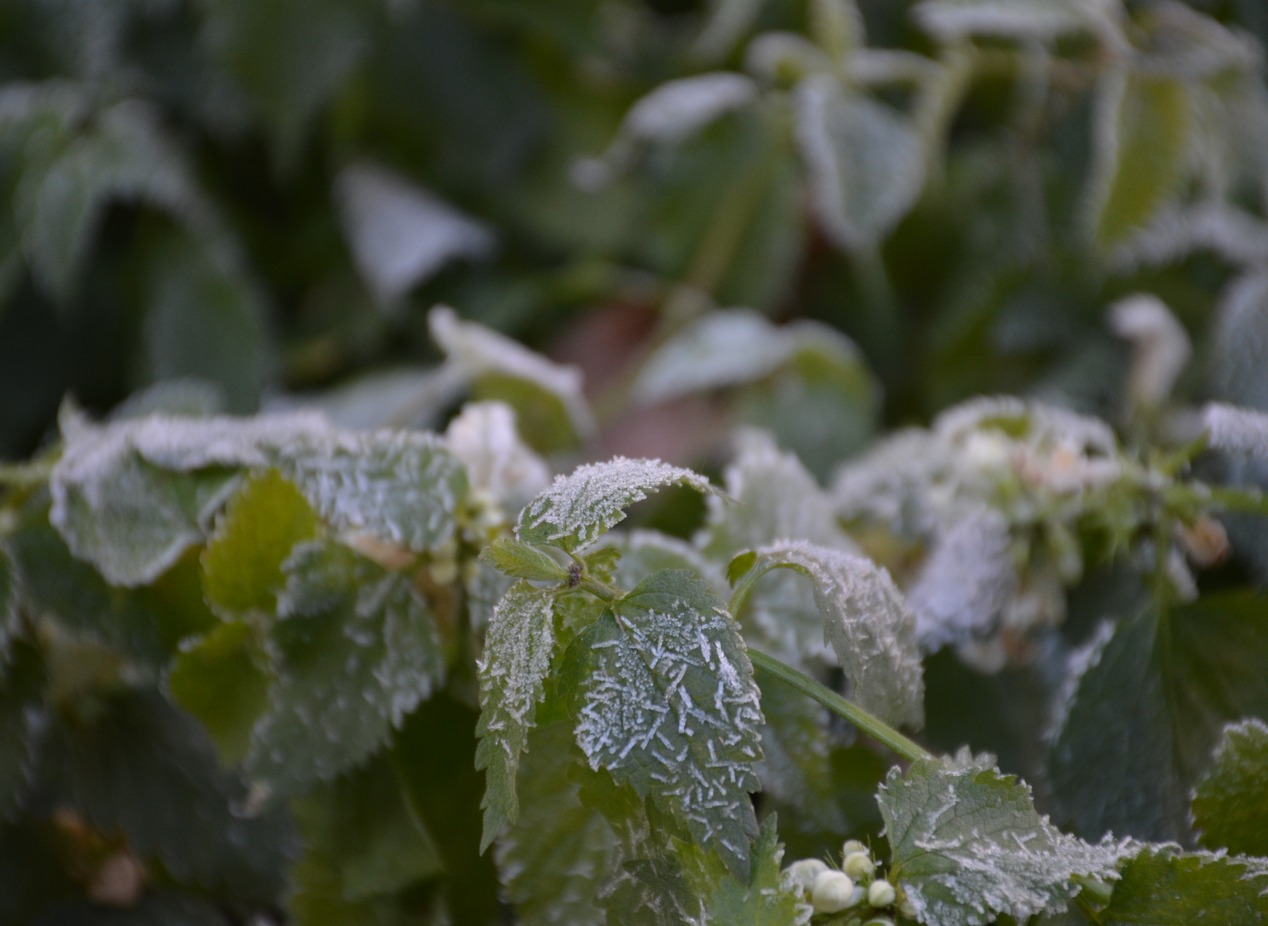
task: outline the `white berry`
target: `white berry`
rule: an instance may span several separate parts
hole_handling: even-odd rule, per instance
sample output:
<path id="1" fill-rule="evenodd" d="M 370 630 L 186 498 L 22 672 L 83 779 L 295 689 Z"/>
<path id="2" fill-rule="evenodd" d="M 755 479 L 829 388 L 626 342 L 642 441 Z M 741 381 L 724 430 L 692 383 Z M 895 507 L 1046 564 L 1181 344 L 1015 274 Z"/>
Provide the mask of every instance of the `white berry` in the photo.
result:
<path id="1" fill-rule="evenodd" d="M 842 870 L 852 878 L 856 880 L 866 877 L 871 877 L 875 872 L 875 865 L 868 852 L 853 852 L 847 855 L 842 864 Z"/>
<path id="2" fill-rule="evenodd" d="M 895 901 L 897 894 L 894 886 L 884 879 L 878 879 L 871 884 L 868 889 L 868 901 L 871 906 L 879 908 L 889 906 Z"/>
<path id="3" fill-rule="evenodd" d="M 828 870 L 821 873 L 816 877 L 811 896 L 811 902 L 816 913 L 834 913 L 848 908 L 854 891 L 853 881 L 843 872 L 835 870 Z"/>

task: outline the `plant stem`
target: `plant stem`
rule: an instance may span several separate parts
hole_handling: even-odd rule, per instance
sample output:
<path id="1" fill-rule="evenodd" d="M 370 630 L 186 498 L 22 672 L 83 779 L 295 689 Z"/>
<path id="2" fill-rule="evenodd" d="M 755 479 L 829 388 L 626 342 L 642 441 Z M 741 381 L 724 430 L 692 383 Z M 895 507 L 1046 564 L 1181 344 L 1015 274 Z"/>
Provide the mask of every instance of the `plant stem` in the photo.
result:
<path id="1" fill-rule="evenodd" d="M 44 460 L 23 464 L 0 464 L 0 485 L 5 485 L 17 488 L 26 488 L 39 485 L 47 481 L 51 475 L 55 461 L 51 460 Z"/>
<path id="2" fill-rule="evenodd" d="M 767 672 L 819 703 L 834 713 L 853 724 L 866 734 L 905 758 L 912 761 L 930 757 L 929 752 L 865 710 L 801 672 L 762 652 L 750 648 L 749 655 L 754 666 Z"/>

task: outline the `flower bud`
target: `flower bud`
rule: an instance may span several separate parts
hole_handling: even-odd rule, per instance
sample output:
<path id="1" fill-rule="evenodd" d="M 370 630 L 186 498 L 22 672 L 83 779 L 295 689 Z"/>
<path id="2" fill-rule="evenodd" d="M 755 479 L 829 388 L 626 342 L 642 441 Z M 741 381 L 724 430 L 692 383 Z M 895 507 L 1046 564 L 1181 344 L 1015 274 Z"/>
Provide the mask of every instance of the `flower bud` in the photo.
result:
<path id="1" fill-rule="evenodd" d="M 870 878 L 875 872 L 875 864 L 869 853 L 856 851 L 846 855 L 842 864 L 842 870 L 853 879 Z"/>
<path id="2" fill-rule="evenodd" d="M 829 870 L 827 865 L 821 859 L 800 859 L 793 863 L 784 870 L 784 875 L 789 878 L 792 882 L 808 894 L 813 888 L 818 875 Z"/>
<path id="3" fill-rule="evenodd" d="M 871 883 L 868 889 L 868 901 L 871 906 L 879 908 L 888 906 L 894 903 L 897 895 L 894 886 L 884 879 L 879 879 Z"/>
<path id="4" fill-rule="evenodd" d="M 859 852 L 867 852 L 867 848 L 864 843 L 858 840 L 847 840 L 842 847 L 842 853 L 843 857 L 848 857 L 853 854 Z"/>
<path id="5" fill-rule="evenodd" d="M 835 870 L 825 870 L 816 877 L 811 896 L 811 902 L 816 913 L 834 913 L 848 908 L 854 889 L 853 881 L 843 872 Z"/>

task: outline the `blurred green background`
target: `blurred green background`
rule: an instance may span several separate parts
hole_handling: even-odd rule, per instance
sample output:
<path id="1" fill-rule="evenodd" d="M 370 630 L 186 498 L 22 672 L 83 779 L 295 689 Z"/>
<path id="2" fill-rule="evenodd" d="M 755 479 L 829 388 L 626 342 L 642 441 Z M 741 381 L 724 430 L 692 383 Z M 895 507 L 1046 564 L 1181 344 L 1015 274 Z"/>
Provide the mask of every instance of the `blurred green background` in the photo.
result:
<path id="1" fill-rule="evenodd" d="M 826 321 L 860 346 L 862 365 L 854 371 L 801 358 L 796 379 L 742 400 L 741 418 L 776 424 L 814 408 L 820 424 L 787 424 L 780 436 L 822 476 L 876 424 L 915 421 L 974 393 L 1005 392 L 1043 396 L 1121 421 L 1128 343 L 1106 324 L 1107 306 L 1133 291 L 1156 293 L 1175 313 L 1195 345 L 1178 395 L 1268 406 L 1268 223 L 1268 102 L 1262 72 L 1268 8 L 1255 0 L 1191 2 L 736 0 L 7 0 L 0 19 L 0 459 L 22 459 L 40 445 L 66 393 L 97 413 L 156 380 L 195 379 L 215 384 L 225 410 L 239 413 L 399 367 L 427 370 L 438 360 L 426 313 L 437 302 L 589 372 L 602 430 L 597 447 L 627 450 L 661 426 L 623 418 L 640 360 L 715 307 L 746 307 L 777 321 Z M 843 388 L 865 411 L 828 425 Z M 649 441 L 652 452 L 699 455 L 691 441 Z"/>

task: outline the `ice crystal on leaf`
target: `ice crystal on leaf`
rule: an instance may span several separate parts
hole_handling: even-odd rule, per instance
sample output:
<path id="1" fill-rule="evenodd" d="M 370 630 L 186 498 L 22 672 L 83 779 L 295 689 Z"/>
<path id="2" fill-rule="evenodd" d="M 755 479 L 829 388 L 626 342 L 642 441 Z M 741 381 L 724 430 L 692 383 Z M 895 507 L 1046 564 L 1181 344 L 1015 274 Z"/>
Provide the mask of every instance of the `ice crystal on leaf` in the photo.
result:
<path id="1" fill-rule="evenodd" d="M 608 462 L 582 465 L 567 476 L 558 476 L 550 487 L 535 498 L 521 513 L 516 534 L 524 542 L 554 545 L 571 552 L 581 550 L 595 542 L 601 535 L 624 519 L 626 508 L 661 488 L 675 485 L 689 487 L 703 493 L 712 491 L 708 479 L 689 470 L 652 459 L 635 459 L 616 457 Z"/>
<path id="2" fill-rule="evenodd" d="M 835 651 L 850 684 L 852 699 L 890 724 L 922 725 L 924 688 L 915 617 L 887 571 L 861 556 L 800 541 L 783 541 L 757 550 L 753 569 L 765 572 L 778 567 L 792 568 L 813 580 L 815 598 L 823 619 L 825 638 Z"/>
<path id="3" fill-rule="evenodd" d="M 759 788 L 753 765 L 760 757 L 760 730 L 763 720 L 751 665 L 736 625 L 713 591 L 690 572 L 664 572 L 651 576 L 619 601 L 575 640 L 573 649 L 584 654 L 589 670 L 581 688 L 577 741 L 593 768 L 606 768 L 618 782 L 629 784 L 683 823 L 695 839 L 718 853 L 734 873 L 748 873 L 749 845 L 758 828 L 748 793 Z"/>
<path id="4" fill-rule="evenodd" d="M 1135 851 L 1132 844 L 1107 841 L 1094 845 L 1060 832 L 1034 810 L 1029 786 L 999 772 L 991 756 L 973 757 L 964 749 L 955 757 L 917 759 L 905 775 L 893 768 L 877 796 L 892 852 L 893 867 L 919 921 L 947 926 L 984 926 L 1005 913 L 1019 921 L 1044 912 L 1061 913 L 1080 888 L 1077 879 L 1115 879 L 1117 863 Z"/>
<path id="5" fill-rule="evenodd" d="M 509 589 L 493 611 L 485 638 L 485 649 L 479 665 L 482 710 L 476 731 L 480 739 L 476 754 L 476 766 L 487 770 L 482 851 L 491 843 L 506 823 L 516 823 L 518 816 L 516 777 L 521 754 L 526 750 L 529 731 L 533 727 L 537 704 L 544 696 L 544 682 L 550 670 L 554 641 L 554 596 L 521 580 Z"/>

